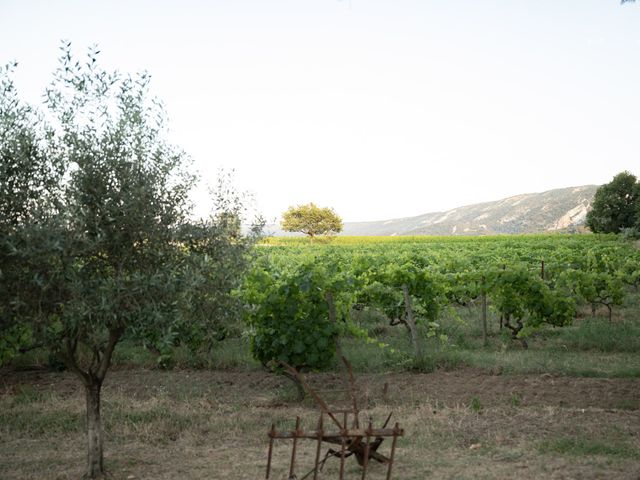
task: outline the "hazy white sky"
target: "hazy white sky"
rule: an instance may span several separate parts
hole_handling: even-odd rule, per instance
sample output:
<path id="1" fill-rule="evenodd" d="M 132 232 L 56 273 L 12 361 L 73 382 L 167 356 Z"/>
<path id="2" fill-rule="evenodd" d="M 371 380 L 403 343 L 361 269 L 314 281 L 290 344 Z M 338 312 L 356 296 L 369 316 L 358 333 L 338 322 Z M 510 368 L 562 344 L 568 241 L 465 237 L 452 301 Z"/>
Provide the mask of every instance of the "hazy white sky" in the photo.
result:
<path id="1" fill-rule="evenodd" d="M 561 187 L 605 182 L 624 168 L 640 175 L 640 2 L 623 5 L 617 0 L 377 0 L 64 1 L 0 0 L 0 63 L 18 59 L 17 83 L 26 98 L 37 101 L 55 67 L 60 39 L 70 39 L 79 55 L 91 44 L 99 44 L 103 65 L 133 72 L 145 69 L 153 75 L 152 88 L 165 102 L 170 116 L 173 140 L 192 155 L 204 179 L 213 181 L 218 167 L 234 168 L 239 187 L 254 193 L 259 211 L 272 220 L 290 205 L 310 202 L 333 207 L 346 221 L 375 220 L 415 215 L 522 193 Z M 206 195 L 198 196 L 199 210 L 206 211 Z"/>

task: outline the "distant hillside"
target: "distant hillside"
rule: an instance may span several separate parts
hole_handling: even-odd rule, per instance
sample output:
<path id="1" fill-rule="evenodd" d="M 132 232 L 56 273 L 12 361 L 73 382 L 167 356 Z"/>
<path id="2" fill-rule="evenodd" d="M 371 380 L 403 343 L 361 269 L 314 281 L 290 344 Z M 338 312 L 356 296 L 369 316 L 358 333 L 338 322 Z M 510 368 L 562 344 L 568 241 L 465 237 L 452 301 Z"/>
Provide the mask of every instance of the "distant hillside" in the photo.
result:
<path id="1" fill-rule="evenodd" d="M 584 225 L 586 215 L 598 187 L 593 185 L 550 190 L 540 193 L 523 194 L 496 201 L 464 206 L 443 212 L 428 213 L 420 216 L 381 221 L 345 223 L 342 235 L 365 236 L 420 235 L 476 235 L 529 233 L 575 231 Z M 268 234 L 279 236 L 292 234 L 282 231 L 277 225 L 270 225 L 265 229 Z"/>
<path id="2" fill-rule="evenodd" d="M 343 235 L 466 235 L 508 234 L 562 231 L 572 231 L 584 225 L 586 215 L 598 187 L 593 185 L 550 190 L 540 193 L 523 194 L 495 201 L 459 207 L 445 212 L 428 213 L 420 216 L 382 221 L 345 223 Z"/>

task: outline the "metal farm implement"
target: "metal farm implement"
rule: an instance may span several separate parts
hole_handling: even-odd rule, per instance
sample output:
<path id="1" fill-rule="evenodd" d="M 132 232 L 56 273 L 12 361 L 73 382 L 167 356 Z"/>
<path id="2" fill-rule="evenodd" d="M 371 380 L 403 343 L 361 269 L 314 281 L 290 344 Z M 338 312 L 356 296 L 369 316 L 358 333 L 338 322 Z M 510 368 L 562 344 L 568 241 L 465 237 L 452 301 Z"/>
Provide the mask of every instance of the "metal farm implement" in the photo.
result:
<path id="1" fill-rule="evenodd" d="M 370 419 L 363 429 L 360 424 L 358 405 L 355 392 L 355 383 L 351 367 L 348 361 L 342 357 L 348 372 L 351 406 L 347 409 L 330 409 L 328 405 L 315 390 L 310 387 L 301 373 L 294 368 L 284 363 L 282 365 L 316 401 L 320 410 L 316 430 L 302 430 L 300 417 L 296 417 L 295 431 L 277 431 L 273 423 L 268 433 L 269 443 L 266 478 L 270 479 L 274 441 L 278 439 L 292 440 L 292 444 L 288 480 L 303 480 L 310 477 L 317 480 L 327 460 L 332 457 L 336 457 L 340 460 L 339 479 L 344 480 L 345 461 L 347 457 L 354 456 L 362 469 L 361 480 L 366 479 L 369 461 L 374 460 L 387 466 L 386 480 L 391 480 L 397 437 L 404 435 L 404 431 L 396 422 L 392 429 L 387 427 L 392 416 L 391 412 L 381 428 L 374 428 Z M 316 440 L 314 467 L 300 478 L 296 474 L 296 458 L 298 443 L 300 439 Z M 384 439 L 390 437 L 392 441 L 389 456 L 382 455 L 378 450 Z M 330 447 L 321 460 L 322 442 L 340 446 L 336 449 Z M 332 425 L 325 431 L 325 418 Z"/>

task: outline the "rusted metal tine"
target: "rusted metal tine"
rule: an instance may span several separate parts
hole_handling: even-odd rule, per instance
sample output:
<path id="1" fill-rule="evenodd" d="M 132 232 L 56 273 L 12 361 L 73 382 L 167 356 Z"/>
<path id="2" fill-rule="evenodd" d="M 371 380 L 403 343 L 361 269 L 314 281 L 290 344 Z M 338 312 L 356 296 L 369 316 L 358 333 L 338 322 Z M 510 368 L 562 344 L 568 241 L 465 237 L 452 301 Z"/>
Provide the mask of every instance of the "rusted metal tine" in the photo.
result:
<path id="1" fill-rule="evenodd" d="M 368 423 L 368 428 L 366 429 L 365 442 L 364 456 L 363 461 L 362 480 L 365 480 L 367 471 L 369 457 L 370 449 L 370 443 L 372 427 L 371 418 Z"/>
<path id="2" fill-rule="evenodd" d="M 294 434 L 292 451 L 290 469 L 289 474 L 289 478 L 295 478 L 295 462 L 297 446 L 298 435 L 300 430 L 300 417 L 297 415 L 296 420 L 295 432 Z"/>
<path id="3" fill-rule="evenodd" d="M 339 437 L 344 436 L 347 438 L 353 438 L 364 437 L 366 434 L 366 429 L 339 429 L 341 430 L 333 431 L 329 430 L 323 432 L 323 438 L 326 442 L 328 438 L 333 438 L 337 439 L 334 443 L 339 444 Z M 317 439 L 317 430 L 301 430 L 296 433 L 296 431 L 287 431 L 283 432 L 277 431 L 273 434 L 275 439 L 292 439 L 296 437 L 299 439 Z M 373 428 L 371 431 L 371 435 L 377 437 L 391 437 L 393 434 L 393 428 L 387 428 L 383 429 L 379 428 Z M 398 436 L 403 436 L 400 432 Z"/>
<path id="4" fill-rule="evenodd" d="M 274 440 L 276 432 L 275 429 L 275 424 L 272 424 L 271 429 L 268 434 L 270 438 L 269 442 L 268 457 L 266 476 L 267 477 L 264 478 L 269 479 L 270 475 L 272 456 Z"/>
<path id="5" fill-rule="evenodd" d="M 316 453 L 315 460 L 313 480 L 317 480 L 318 473 L 319 467 L 319 461 L 321 450 L 322 441 L 323 435 L 323 418 L 325 414 L 321 413 L 318 423 L 318 432 Z"/>
<path id="6" fill-rule="evenodd" d="M 394 412 L 390 412 L 385 422 L 382 427 L 382 429 L 385 429 L 387 427 L 388 423 L 390 420 L 393 413 Z"/>
<path id="7" fill-rule="evenodd" d="M 276 431 L 273 423 L 269 432 L 270 439 L 266 479 L 270 477 L 274 439 L 293 439 L 293 443 L 289 473 L 289 480 L 298 478 L 295 473 L 296 466 L 297 444 L 300 439 L 311 439 L 316 441 L 316 451 L 313 469 L 306 473 L 300 480 L 306 479 L 313 474 L 313 480 L 317 480 L 324 464 L 330 456 L 339 457 L 340 461 L 339 480 L 344 480 L 345 472 L 345 459 L 353 454 L 362 468 L 362 480 L 366 480 L 369 460 L 373 460 L 388 465 L 386 479 L 391 479 L 397 441 L 397 437 L 404 435 L 404 431 L 396 422 L 394 428 L 387 428 L 393 413 L 388 415 L 382 428 L 373 428 L 372 418 L 368 417 L 367 428 L 361 429 L 359 425 L 359 416 L 358 403 L 355 392 L 355 382 L 351 366 L 346 358 L 342 357 L 348 375 L 343 376 L 349 380 L 352 404 L 351 409 L 331 410 L 326 402 L 321 398 L 319 394 L 308 385 L 303 375 L 294 368 L 284 362 L 280 362 L 287 372 L 299 381 L 300 385 L 315 399 L 321 411 L 316 430 L 302 431 L 300 417 L 296 417 L 296 425 L 293 431 Z M 389 458 L 377 452 L 379 446 L 386 437 L 392 437 L 391 453 Z M 319 460 L 323 442 L 334 444 L 340 444 L 340 450 L 329 449 L 323 459 Z M 326 414 L 338 429 L 337 431 L 324 431 L 324 418 Z M 350 412 L 354 416 L 351 427 L 349 423 L 349 416 Z"/>
<path id="8" fill-rule="evenodd" d="M 341 435 L 341 446 L 340 459 L 340 463 L 339 480 L 343 480 L 344 478 L 344 465 L 345 461 L 346 445 L 346 437 L 343 435 Z"/>
<path id="9" fill-rule="evenodd" d="M 354 415 L 354 427 L 359 429 L 359 413 L 356 394 L 355 389 L 355 379 L 353 373 L 352 367 L 350 363 L 346 358 L 347 357 L 341 356 L 342 360 L 346 368 L 348 373 L 349 385 L 349 390 L 352 402 L 352 406 Z"/>
<path id="10" fill-rule="evenodd" d="M 391 480 L 392 470 L 396 445 L 397 437 L 398 437 L 399 429 L 398 423 L 396 423 L 393 430 L 393 435 L 390 455 L 389 457 L 387 475 L 385 480 Z"/>
<path id="11" fill-rule="evenodd" d="M 311 394 L 319 405 L 322 411 L 328 415 L 338 428 L 342 429 L 343 427 L 330 410 L 328 406 L 324 401 L 306 382 L 303 377 L 296 369 L 284 362 L 279 363 L 288 370 L 290 374 L 294 375 L 305 389 L 305 390 Z"/>

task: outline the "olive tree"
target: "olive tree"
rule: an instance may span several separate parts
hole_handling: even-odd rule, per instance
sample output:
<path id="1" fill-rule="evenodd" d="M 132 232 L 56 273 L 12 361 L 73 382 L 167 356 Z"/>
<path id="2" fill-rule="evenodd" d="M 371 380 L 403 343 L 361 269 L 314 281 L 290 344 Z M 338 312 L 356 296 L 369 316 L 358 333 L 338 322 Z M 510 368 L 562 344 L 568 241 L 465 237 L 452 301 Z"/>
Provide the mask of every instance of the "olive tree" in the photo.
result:
<path id="1" fill-rule="evenodd" d="M 11 76 L 17 64 L 13 63 L 0 68 L 0 364 L 7 359 L 32 343 L 31 329 L 26 325 L 12 321 L 19 313 L 25 310 L 23 299 L 25 293 L 18 295 L 21 279 L 30 274 L 24 266 L 20 269 L 21 259 L 19 253 L 24 253 L 23 249 L 18 249 L 20 243 L 32 248 L 41 248 L 44 244 L 24 242 L 27 226 L 41 224 L 53 218 L 59 206 L 60 181 L 64 172 L 63 165 L 52 156 L 51 145 L 52 132 L 35 109 L 20 99 Z M 41 277 L 33 275 L 31 286 L 40 281 Z M 35 295 L 39 302 L 40 296 Z"/>
<path id="2" fill-rule="evenodd" d="M 230 313 L 237 306 L 229 299 L 247 262 L 253 235 L 244 236 L 238 227 L 241 210 L 239 199 L 219 190 L 217 206 L 208 220 L 191 220 L 189 194 L 197 179 L 190 173 L 188 157 L 167 141 L 164 108 L 149 93 L 149 75 L 130 76 L 100 69 L 95 49 L 81 63 L 72 56 L 69 43 L 64 45 L 57 70 L 46 94 L 46 106 L 52 127 L 37 139 L 48 169 L 58 175 L 42 175 L 43 180 L 13 187 L 25 193 L 24 200 L 13 206 L 16 212 L 36 210 L 28 203 L 38 185 L 54 183 L 52 207 L 32 221 L 26 219 L 5 238 L 1 287 L 13 282 L 10 298 L 2 298 L 3 323 L 12 329 L 28 329 L 33 341 L 49 349 L 79 378 L 86 395 L 88 452 L 87 477 L 94 478 L 104 475 L 101 412 L 101 389 L 118 342 L 126 335 L 138 338 L 172 330 L 177 336 L 213 330 L 219 303 Z M 8 205 L 5 185 L 15 183 L 12 174 L 2 177 L 2 206 Z M 11 164 L 18 154 L 3 144 Z M 22 130 L 29 132 L 28 122 Z"/>

